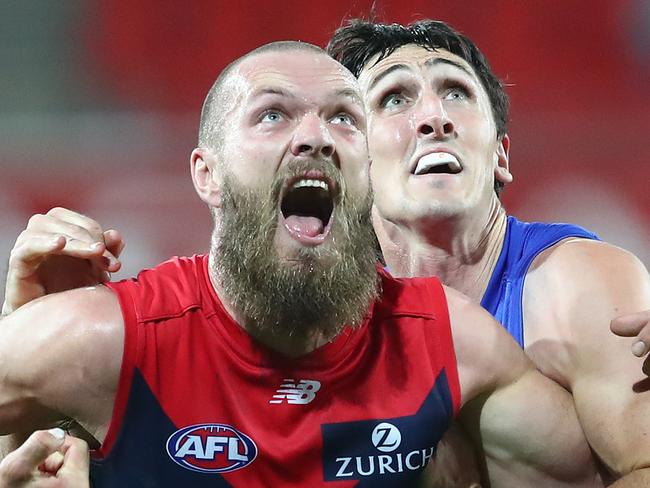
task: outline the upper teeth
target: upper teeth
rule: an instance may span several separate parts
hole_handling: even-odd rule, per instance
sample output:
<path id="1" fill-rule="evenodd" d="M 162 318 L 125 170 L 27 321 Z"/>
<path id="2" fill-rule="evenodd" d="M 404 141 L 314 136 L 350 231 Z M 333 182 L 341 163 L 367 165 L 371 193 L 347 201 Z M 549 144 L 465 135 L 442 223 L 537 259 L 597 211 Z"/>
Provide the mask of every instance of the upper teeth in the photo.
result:
<path id="1" fill-rule="evenodd" d="M 414 173 L 417 175 L 424 173 L 433 167 L 445 164 L 449 165 L 450 169 L 453 171 L 460 171 L 461 167 L 460 163 L 454 155 L 444 152 L 437 152 L 428 154 L 419 159 Z"/>
<path id="2" fill-rule="evenodd" d="M 293 184 L 292 188 L 295 189 L 305 187 L 314 187 L 321 188 L 327 191 L 328 190 L 328 186 L 326 182 L 321 180 L 309 179 L 301 179 Z"/>

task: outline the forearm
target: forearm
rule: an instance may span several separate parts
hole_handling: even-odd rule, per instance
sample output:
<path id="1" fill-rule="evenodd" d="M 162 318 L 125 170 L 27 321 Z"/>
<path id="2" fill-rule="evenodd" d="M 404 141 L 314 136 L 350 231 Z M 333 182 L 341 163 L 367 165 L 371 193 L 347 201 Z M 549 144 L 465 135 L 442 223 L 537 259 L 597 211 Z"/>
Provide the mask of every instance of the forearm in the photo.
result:
<path id="1" fill-rule="evenodd" d="M 644 486 L 650 486 L 650 467 L 633 471 L 617 481 L 614 484 L 610 485 L 610 488 L 636 488 Z"/>
<path id="2" fill-rule="evenodd" d="M 480 441 L 484 447 L 485 458 L 492 486 L 518 486 L 541 486 L 563 486 L 570 482 L 572 486 L 591 487 L 598 475 L 594 459 L 577 419 L 571 397 L 555 383 L 532 369 L 514 383 L 495 392 L 483 405 L 479 423 Z M 530 391 L 541 392 L 533 398 L 529 395 Z"/>

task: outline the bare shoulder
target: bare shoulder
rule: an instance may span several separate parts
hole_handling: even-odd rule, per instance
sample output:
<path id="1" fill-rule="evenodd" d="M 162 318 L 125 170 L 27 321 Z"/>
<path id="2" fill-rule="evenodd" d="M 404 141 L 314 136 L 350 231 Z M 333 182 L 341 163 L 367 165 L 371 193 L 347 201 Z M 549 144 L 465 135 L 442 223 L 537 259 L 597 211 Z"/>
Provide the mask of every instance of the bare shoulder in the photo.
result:
<path id="1" fill-rule="evenodd" d="M 104 286 L 98 285 L 48 295 L 28 303 L 2 319 L 1 335 L 17 340 L 19 335 L 29 340 L 21 340 L 20 345 L 23 352 L 28 351 L 43 344 L 47 344 L 53 347 L 83 349 L 110 345 L 123 335 L 123 323 L 118 299 L 114 293 Z"/>
<path id="2" fill-rule="evenodd" d="M 517 379 L 533 366 L 516 343 L 496 320 L 485 310 L 458 291 L 445 286 L 445 292 L 447 297 L 452 334 L 457 360 L 463 402 L 483 393 L 505 385 Z"/>
<path id="3" fill-rule="evenodd" d="M 106 414 L 103 410 L 112 408 L 112 402 L 108 402 L 108 407 L 102 405 L 117 388 L 124 340 L 123 321 L 118 300 L 112 291 L 103 286 L 95 286 L 46 296 L 28 303 L 0 321 L 0 384 L 3 402 L 33 399 L 41 406 L 75 418 L 88 418 L 88 412 L 101 416 Z"/>
<path id="4" fill-rule="evenodd" d="M 609 334 L 609 321 L 616 316 L 645 309 L 649 305 L 650 293 L 650 276 L 643 264 L 635 255 L 625 250 L 607 243 L 582 239 L 568 239 L 540 254 L 531 267 L 527 276 L 524 295 L 525 310 L 533 320 L 537 316 L 540 322 L 559 322 L 565 326 L 570 324 L 570 333 L 562 334 L 564 340 L 571 340 L 571 334 L 593 334 L 595 327 L 602 328 L 602 333 Z M 542 310 L 551 311 L 552 317 Z"/>
<path id="5" fill-rule="evenodd" d="M 594 277 L 609 278 L 618 276 L 625 273 L 633 273 L 637 274 L 646 272 L 644 265 L 635 255 L 626 250 L 608 243 L 580 238 L 571 238 L 560 242 L 541 253 L 535 260 L 530 269 L 531 274 L 538 271 L 555 274 L 568 281 L 580 283 Z M 582 273 L 575 274 L 576 270 Z"/>

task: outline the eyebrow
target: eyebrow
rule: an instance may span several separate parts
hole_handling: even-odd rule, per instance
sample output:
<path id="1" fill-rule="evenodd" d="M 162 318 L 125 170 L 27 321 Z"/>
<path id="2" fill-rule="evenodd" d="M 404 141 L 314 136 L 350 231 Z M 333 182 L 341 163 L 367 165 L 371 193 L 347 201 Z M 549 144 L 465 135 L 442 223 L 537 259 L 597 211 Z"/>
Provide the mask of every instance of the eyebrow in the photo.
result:
<path id="1" fill-rule="evenodd" d="M 476 76 L 471 72 L 468 68 L 461 64 L 452 60 L 444 58 L 433 58 L 435 59 L 430 59 L 425 62 L 425 67 L 432 67 L 441 64 L 446 64 L 460 69 L 473 78 Z"/>
<path id="2" fill-rule="evenodd" d="M 348 98 L 359 105 L 363 107 L 363 102 L 361 97 L 358 92 L 350 88 L 338 89 L 334 94 L 337 98 L 342 97 Z"/>
<path id="3" fill-rule="evenodd" d="M 412 71 L 410 67 L 404 64 L 396 64 L 389 67 L 385 70 L 378 74 L 371 82 L 368 87 L 368 91 L 372 90 L 381 80 L 390 74 L 396 71 L 401 70 L 405 70 Z"/>
<path id="4" fill-rule="evenodd" d="M 256 98 L 265 95 L 276 95 L 288 98 L 296 98 L 296 95 L 282 88 L 278 87 L 262 87 L 255 90 L 250 96 L 250 98 Z"/>
<path id="5" fill-rule="evenodd" d="M 405 64 L 395 64 L 378 74 L 369 84 L 368 91 L 372 90 L 383 78 L 396 71 L 403 70 L 412 71 L 411 67 Z M 424 64 L 427 68 L 442 64 L 449 65 L 460 69 L 474 79 L 475 75 L 463 65 L 454 61 L 444 58 L 434 58 L 426 61 Z"/>
<path id="6" fill-rule="evenodd" d="M 252 99 L 267 95 L 275 95 L 287 98 L 294 99 L 298 98 L 295 94 L 279 87 L 271 87 L 260 87 L 253 92 L 250 97 Z M 344 88 L 335 91 L 332 95 L 336 98 L 344 97 L 350 99 L 358 105 L 363 106 L 363 101 L 359 94 L 354 90 L 350 88 Z"/>

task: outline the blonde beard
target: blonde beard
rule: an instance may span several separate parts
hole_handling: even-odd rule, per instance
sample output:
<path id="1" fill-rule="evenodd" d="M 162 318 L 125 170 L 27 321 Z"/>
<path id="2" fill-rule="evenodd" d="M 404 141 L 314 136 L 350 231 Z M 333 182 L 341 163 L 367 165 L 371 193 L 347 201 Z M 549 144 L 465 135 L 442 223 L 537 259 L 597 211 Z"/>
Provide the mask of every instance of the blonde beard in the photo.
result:
<path id="1" fill-rule="evenodd" d="M 224 182 L 218 234 L 213 237 L 213 271 L 227 298 L 243 320 L 245 329 L 277 336 L 299 338 L 321 333 L 327 337 L 335 337 L 345 325 L 355 326 L 361 323 L 370 305 L 379 295 L 376 242 L 370 219 L 371 194 L 355 199 L 344 193 L 334 211 L 332 248 L 305 248 L 299 257 L 302 266 L 288 266 L 280 261 L 273 245 L 277 222 L 278 202 L 281 187 L 287 176 L 283 172 L 265 192 L 241 189 L 230 176 Z M 338 170 L 326 168 L 331 178 L 338 178 Z M 298 175 L 305 168 L 292 168 Z"/>

